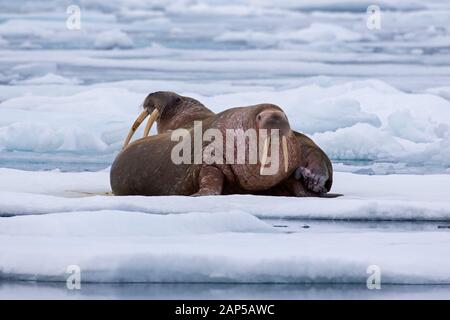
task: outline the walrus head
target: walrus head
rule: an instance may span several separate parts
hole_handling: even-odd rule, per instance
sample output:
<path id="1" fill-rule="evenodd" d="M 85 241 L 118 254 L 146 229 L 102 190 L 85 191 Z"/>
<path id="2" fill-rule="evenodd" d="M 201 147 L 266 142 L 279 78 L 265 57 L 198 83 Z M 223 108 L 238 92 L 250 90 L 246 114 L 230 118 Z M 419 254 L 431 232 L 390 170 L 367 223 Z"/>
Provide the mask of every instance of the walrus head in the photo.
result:
<path id="1" fill-rule="evenodd" d="M 256 129 L 257 134 L 259 161 L 256 163 L 246 162 L 245 164 L 239 163 L 231 165 L 233 171 L 236 178 L 245 190 L 262 190 L 266 188 L 270 188 L 289 176 L 295 169 L 295 163 L 297 156 L 297 149 L 293 132 L 290 127 L 289 121 L 280 107 L 272 104 L 262 104 L 258 105 L 229 109 L 217 115 L 216 123 L 212 126 L 222 127 L 222 131 L 229 129 L 242 129 L 245 131 L 249 129 Z M 280 165 L 274 161 L 274 151 L 278 156 Z M 247 145 L 248 151 L 251 146 Z M 246 145 L 250 141 L 246 140 Z M 256 148 L 253 144 L 252 148 Z"/>
<path id="2" fill-rule="evenodd" d="M 152 113 L 156 108 L 159 112 L 161 117 L 164 113 L 167 117 L 169 114 L 173 114 L 178 105 L 182 102 L 184 97 L 179 95 L 174 92 L 164 91 L 154 92 L 149 94 L 145 99 L 143 105 L 144 109 L 146 109 L 148 113 Z"/>
<path id="3" fill-rule="evenodd" d="M 127 146 L 135 132 L 148 115 L 150 115 L 149 119 L 143 133 L 143 137 L 147 137 L 155 121 L 157 122 L 157 129 L 158 133 L 162 133 L 168 131 L 180 128 L 188 125 L 195 120 L 199 120 L 215 114 L 197 100 L 192 98 L 179 95 L 174 92 L 166 91 L 157 91 L 149 94 L 145 99 L 143 105 L 143 109 L 144 109 L 135 121 L 124 143 L 123 148 Z"/>
<path id="4" fill-rule="evenodd" d="M 190 97 L 178 95 L 174 92 L 166 91 L 160 91 L 149 94 L 146 98 L 143 106 L 150 115 L 154 110 L 158 110 L 159 115 L 157 119 L 157 129 L 158 133 L 161 133 L 191 125 L 194 120 L 201 120 L 207 117 L 214 115 L 214 113 L 197 100 Z"/>
<path id="5" fill-rule="evenodd" d="M 288 120 L 286 116 L 283 111 L 275 109 L 269 108 L 270 109 L 265 109 L 257 114 L 256 119 L 256 128 L 259 129 L 267 129 L 265 130 L 278 129 L 284 135 L 290 133 L 290 125 Z"/>

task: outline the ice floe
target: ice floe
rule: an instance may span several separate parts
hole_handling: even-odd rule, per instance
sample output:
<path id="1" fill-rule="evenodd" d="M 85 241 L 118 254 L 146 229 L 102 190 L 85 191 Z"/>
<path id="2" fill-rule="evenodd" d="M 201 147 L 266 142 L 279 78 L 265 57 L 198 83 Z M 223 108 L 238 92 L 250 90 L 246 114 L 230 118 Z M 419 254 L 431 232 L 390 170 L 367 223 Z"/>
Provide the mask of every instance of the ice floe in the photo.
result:
<path id="1" fill-rule="evenodd" d="M 336 173 L 334 191 L 345 193 L 344 197 L 332 199 L 243 196 L 202 197 L 121 197 L 96 195 L 109 190 L 107 169 L 99 172 L 65 173 L 57 171 L 31 172 L 0 168 L 0 242 L 0 279 L 13 280 L 66 281 L 68 265 L 80 266 L 82 282 L 166 282 L 293 283 L 366 283 L 368 266 L 374 265 L 380 270 L 383 284 L 433 284 L 450 282 L 450 261 L 448 254 L 450 239 L 446 230 L 400 230 L 396 228 L 386 231 L 357 228 L 316 228 L 315 219 L 384 220 L 440 220 L 442 225 L 450 220 L 450 204 L 447 194 L 450 187 L 450 175 L 397 175 L 371 176 L 346 173 Z M 289 232 L 274 227 L 272 220 L 284 224 L 283 218 L 307 219 L 312 227 Z"/>
<path id="2" fill-rule="evenodd" d="M 68 265 L 80 266 L 82 282 L 354 283 L 365 284 L 369 265 L 379 266 L 383 283 L 426 284 L 450 283 L 449 230 L 436 228 L 437 223 L 447 226 L 450 219 L 450 168 L 450 54 L 450 9 L 447 2 L 377 1 L 382 13 L 381 30 L 371 30 L 366 27 L 366 9 L 373 1 L 345 0 L 296 1 L 292 0 L 174 1 L 80 1 L 81 30 L 66 29 L 67 1 L 23 1 L 19 3 L 1 0 L 0 27 L 0 166 L 34 169 L 60 168 L 67 171 L 97 170 L 92 172 L 29 171 L 0 168 L 0 280 L 66 281 Z M 335 161 L 334 192 L 345 194 L 337 199 L 240 196 L 200 197 L 110 197 L 109 176 L 108 168 L 147 93 L 160 90 L 170 90 L 197 98 L 217 113 L 230 107 L 266 102 L 277 103 L 286 110 L 292 127 L 311 136 Z M 334 227 L 338 221 L 366 221 L 368 228 Z M 375 229 L 381 219 L 396 225 L 387 230 Z M 414 225 L 414 231 L 397 227 L 406 221 Z M 299 221 L 308 221 L 310 228 L 297 227 Z M 431 225 L 425 230 L 419 227 L 424 220 Z M 293 224 L 289 228 L 275 227 L 281 224 Z M 318 228 L 318 220 L 329 227 Z"/>
<path id="3" fill-rule="evenodd" d="M 217 212 L 240 211 L 262 218 L 292 218 L 315 219 L 362 220 L 450 220 L 450 203 L 448 199 L 448 190 L 450 190 L 450 175 L 383 175 L 371 176 L 340 172 L 336 173 L 332 192 L 345 194 L 337 199 L 272 197 L 239 195 L 195 198 L 187 197 L 142 197 L 138 196 L 118 197 L 107 195 L 110 191 L 108 170 L 93 172 L 25 171 L 10 169 L 0 169 L 2 179 L 0 183 L 0 214 L 4 216 L 17 215 L 28 215 L 67 212 L 113 210 L 159 214 L 198 212 Z"/>
<path id="4" fill-rule="evenodd" d="M 370 160 L 439 166 L 443 168 L 449 167 L 450 115 L 450 101 L 430 93 L 405 93 L 377 80 L 366 80 L 333 85 L 317 83 L 286 90 L 265 90 L 209 95 L 181 91 L 177 92 L 195 97 L 217 112 L 230 107 L 267 102 L 276 103 L 284 108 L 294 129 L 308 134 L 335 160 Z M 70 151 L 75 154 L 117 152 L 126 133 L 147 93 L 158 90 L 158 85 L 147 82 L 133 88 L 136 84 L 121 82 L 121 87 L 110 86 L 74 87 L 75 93 L 56 97 L 49 91 L 54 88 L 43 86 L 40 91 L 31 87 L 32 93 L 25 96 L 8 98 L 0 103 L 0 150 L 11 151 L 57 152 Z"/>

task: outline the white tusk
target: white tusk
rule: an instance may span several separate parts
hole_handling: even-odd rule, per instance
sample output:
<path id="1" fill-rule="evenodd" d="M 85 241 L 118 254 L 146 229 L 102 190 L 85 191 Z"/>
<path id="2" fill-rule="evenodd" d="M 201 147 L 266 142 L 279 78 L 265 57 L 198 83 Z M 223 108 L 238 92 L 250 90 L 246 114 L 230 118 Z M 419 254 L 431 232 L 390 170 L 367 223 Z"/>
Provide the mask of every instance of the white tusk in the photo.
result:
<path id="1" fill-rule="evenodd" d="M 151 114 L 149 118 L 143 134 L 143 138 L 147 137 L 149 133 L 149 132 L 153 125 L 159 113 L 157 109 L 154 109 L 154 110 Z"/>
<path id="2" fill-rule="evenodd" d="M 268 156 L 268 150 L 270 139 L 270 137 L 267 137 L 264 142 L 262 158 L 261 160 L 260 175 L 263 175 L 264 171 L 264 168 L 266 164 Z"/>
<path id="3" fill-rule="evenodd" d="M 285 136 L 283 134 L 282 141 L 283 154 L 284 162 L 285 172 L 289 171 L 288 170 L 288 151 L 287 140 Z"/>
<path id="4" fill-rule="evenodd" d="M 133 124 L 123 145 L 123 150 L 128 145 L 131 139 L 135 132 L 148 115 L 148 114 L 147 110 L 145 110 L 141 112 Z"/>

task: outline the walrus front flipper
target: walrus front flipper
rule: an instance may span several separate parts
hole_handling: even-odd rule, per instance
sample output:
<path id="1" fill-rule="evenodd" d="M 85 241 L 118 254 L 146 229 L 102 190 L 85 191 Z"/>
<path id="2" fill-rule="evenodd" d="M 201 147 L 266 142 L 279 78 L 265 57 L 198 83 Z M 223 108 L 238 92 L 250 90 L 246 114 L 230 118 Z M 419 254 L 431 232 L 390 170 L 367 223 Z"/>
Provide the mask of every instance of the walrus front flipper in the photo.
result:
<path id="1" fill-rule="evenodd" d="M 199 179 L 199 190 L 195 193 L 190 196 L 205 196 L 218 195 L 222 194 L 223 189 L 224 177 L 223 173 L 217 168 L 213 166 L 204 166 L 200 171 L 198 179 Z"/>
<path id="2" fill-rule="evenodd" d="M 344 196 L 343 194 L 333 193 L 323 193 L 325 194 L 320 194 L 316 195 L 316 197 L 325 198 L 335 198 L 339 197 Z"/>

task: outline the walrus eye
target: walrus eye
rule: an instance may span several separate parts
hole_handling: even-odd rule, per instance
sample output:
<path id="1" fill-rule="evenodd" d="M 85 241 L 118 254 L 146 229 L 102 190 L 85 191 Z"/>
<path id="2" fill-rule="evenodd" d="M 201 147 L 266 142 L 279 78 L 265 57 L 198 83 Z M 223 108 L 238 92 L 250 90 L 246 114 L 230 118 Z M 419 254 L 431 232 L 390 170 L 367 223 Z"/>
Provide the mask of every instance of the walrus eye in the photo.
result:
<path id="1" fill-rule="evenodd" d="M 261 121 L 261 115 L 258 115 L 257 118 L 258 121 Z"/>

